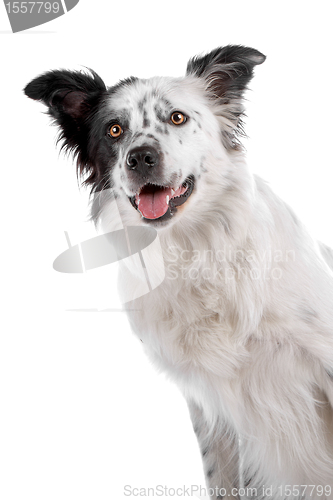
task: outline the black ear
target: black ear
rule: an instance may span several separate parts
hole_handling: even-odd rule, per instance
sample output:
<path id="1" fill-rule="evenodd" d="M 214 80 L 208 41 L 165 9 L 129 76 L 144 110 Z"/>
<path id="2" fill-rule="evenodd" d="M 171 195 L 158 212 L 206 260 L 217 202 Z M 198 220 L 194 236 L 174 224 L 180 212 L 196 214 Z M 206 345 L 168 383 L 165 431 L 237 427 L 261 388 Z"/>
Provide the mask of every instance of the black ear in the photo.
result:
<path id="1" fill-rule="evenodd" d="M 78 170 L 82 173 L 93 170 L 93 165 L 91 165 L 89 151 L 89 117 L 93 114 L 101 100 L 106 94 L 106 87 L 103 81 L 94 71 L 90 70 L 86 73 L 75 71 L 57 70 L 48 72 L 31 81 L 24 89 L 25 94 L 32 99 L 43 102 L 48 108 L 48 114 L 55 119 L 55 123 L 59 126 L 61 131 L 59 139 L 64 141 L 63 147 L 78 155 L 77 162 Z"/>
<path id="2" fill-rule="evenodd" d="M 76 151 L 80 144 L 86 139 L 84 136 L 87 132 L 86 125 L 88 116 L 97 106 L 101 98 L 105 95 L 106 89 L 104 82 L 95 72 L 90 69 L 88 74 L 77 71 L 56 70 L 58 71 L 50 71 L 32 80 L 24 89 L 25 94 L 32 99 L 43 102 L 48 108 L 48 112 L 55 120 L 56 124 L 60 126 L 61 131 L 60 138 L 64 140 L 64 147 Z"/>
<path id="3" fill-rule="evenodd" d="M 223 100 L 223 102 L 228 102 L 232 99 L 239 99 L 243 94 L 247 86 L 253 75 L 253 70 L 255 65 L 262 64 L 266 58 L 263 54 L 256 50 L 248 47 L 228 45 L 228 46 L 218 48 L 203 57 L 195 57 L 188 62 L 187 69 L 187 75 L 193 75 L 202 78 L 206 81 L 206 88 L 212 95 Z"/>
<path id="4" fill-rule="evenodd" d="M 63 115 L 74 120 L 78 123 L 84 118 L 98 96 L 106 90 L 105 84 L 102 80 L 94 71 L 90 70 L 86 73 L 75 71 L 57 70 L 48 72 L 40 76 L 33 80 L 25 87 L 24 91 L 27 96 L 35 100 L 41 101 L 49 108 L 49 114 L 58 121 Z"/>
<path id="5" fill-rule="evenodd" d="M 254 66 L 263 63 L 266 58 L 263 54 L 254 49 L 246 47 L 229 45 L 230 46 L 222 47 L 216 49 L 204 56 L 200 57 L 195 57 L 188 62 L 187 69 L 187 75 L 192 75 L 199 78 L 203 81 L 205 88 L 214 107 L 214 112 L 219 120 L 221 128 L 222 142 L 227 149 L 239 149 L 240 145 L 238 138 L 239 135 L 244 136 L 242 117 L 244 111 L 242 102 L 242 98 L 245 90 L 253 75 Z"/>

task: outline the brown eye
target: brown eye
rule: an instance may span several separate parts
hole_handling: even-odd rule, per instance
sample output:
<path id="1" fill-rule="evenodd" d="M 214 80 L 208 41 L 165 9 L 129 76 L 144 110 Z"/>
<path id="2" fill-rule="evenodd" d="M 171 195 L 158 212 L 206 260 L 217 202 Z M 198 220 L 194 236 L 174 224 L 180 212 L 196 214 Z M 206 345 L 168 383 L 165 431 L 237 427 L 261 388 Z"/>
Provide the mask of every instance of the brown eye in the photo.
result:
<path id="1" fill-rule="evenodd" d="M 184 123 L 186 121 L 186 117 L 180 112 L 177 111 L 177 112 L 172 113 L 171 118 L 172 123 L 176 125 L 180 125 Z"/>
<path id="2" fill-rule="evenodd" d="M 116 124 L 113 124 L 109 130 L 109 134 L 114 138 L 118 138 L 123 132 L 123 130 L 120 125 Z"/>

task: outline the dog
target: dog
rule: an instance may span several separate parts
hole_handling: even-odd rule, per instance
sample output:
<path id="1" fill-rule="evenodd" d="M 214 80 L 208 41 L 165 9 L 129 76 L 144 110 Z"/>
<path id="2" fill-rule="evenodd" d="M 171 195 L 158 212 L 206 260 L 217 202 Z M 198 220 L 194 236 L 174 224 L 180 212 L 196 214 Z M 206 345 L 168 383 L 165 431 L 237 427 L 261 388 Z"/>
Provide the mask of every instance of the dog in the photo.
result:
<path id="1" fill-rule="evenodd" d="M 60 130 L 63 147 L 75 155 L 79 174 L 91 189 L 92 217 L 105 231 L 119 230 L 119 214 L 124 227 L 149 227 L 157 232 L 163 257 L 165 277 L 159 286 L 129 302 L 128 315 L 131 326 L 153 363 L 177 383 L 186 399 L 201 452 L 210 497 L 215 500 L 225 496 L 261 498 L 328 498 L 332 494 L 333 481 L 333 250 L 313 240 L 289 206 L 280 199 L 262 179 L 249 172 L 240 139 L 243 135 L 244 95 L 256 67 L 264 62 L 265 56 L 257 50 L 242 46 L 229 45 L 190 59 L 184 78 L 155 77 L 148 79 L 128 78 L 108 88 L 94 71 L 50 71 L 31 81 L 24 90 L 28 97 L 43 102 Z M 133 280 L 141 281 L 136 267 L 125 263 L 120 280 L 127 286 Z M 149 264 L 156 268 L 162 264 L 153 250 L 149 256 Z"/>

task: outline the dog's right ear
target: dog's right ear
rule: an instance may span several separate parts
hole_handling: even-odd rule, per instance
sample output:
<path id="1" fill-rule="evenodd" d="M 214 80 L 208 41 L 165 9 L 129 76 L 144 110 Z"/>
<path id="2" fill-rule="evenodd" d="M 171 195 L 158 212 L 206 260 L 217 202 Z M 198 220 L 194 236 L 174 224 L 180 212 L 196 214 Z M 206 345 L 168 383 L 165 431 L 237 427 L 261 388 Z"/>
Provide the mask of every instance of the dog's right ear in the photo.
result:
<path id="1" fill-rule="evenodd" d="M 79 144 L 79 134 L 84 133 L 85 121 L 89 114 L 96 106 L 101 98 L 105 95 L 106 87 L 103 81 L 95 72 L 91 70 L 87 73 L 77 71 L 58 70 L 48 72 L 31 81 L 24 89 L 25 94 L 30 98 L 43 102 L 48 108 L 49 115 L 53 117 L 61 129 L 61 134 L 60 138 L 65 140 L 65 144 L 67 148 L 77 148 Z"/>
<path id="2" fill-rule="evenodd" d="M 95 72 L 91 70 L 87 73 L 77 71 L 58 70 L 48 72 L 31 81 L 24 89 L 25 94 L 30 98 L 43 102 L 49 108 L 49 114 L 57 120 L 63 115 L 79 122 L 90 108 L 93 100 L 106 90 L 106 86 L 102 80 Z"/>

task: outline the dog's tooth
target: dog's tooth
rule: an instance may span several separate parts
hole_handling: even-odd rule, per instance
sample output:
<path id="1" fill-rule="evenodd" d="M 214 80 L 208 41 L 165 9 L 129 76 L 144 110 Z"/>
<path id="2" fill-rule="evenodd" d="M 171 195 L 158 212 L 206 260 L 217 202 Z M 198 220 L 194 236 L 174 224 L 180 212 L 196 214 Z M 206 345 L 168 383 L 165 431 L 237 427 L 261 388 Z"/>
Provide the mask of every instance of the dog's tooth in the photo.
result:
<path id="1" fill-rule="evenodd" d="M 169 198 L 170 200 L 169 195 L 166 196 L 166 202 L 168 206 L 169 204 Z"/>
<path id="2" fill-rule="evenodd" d="M 171 195 L 173 196 L 175 193 L 174 189 L 171 188 Z"/>

